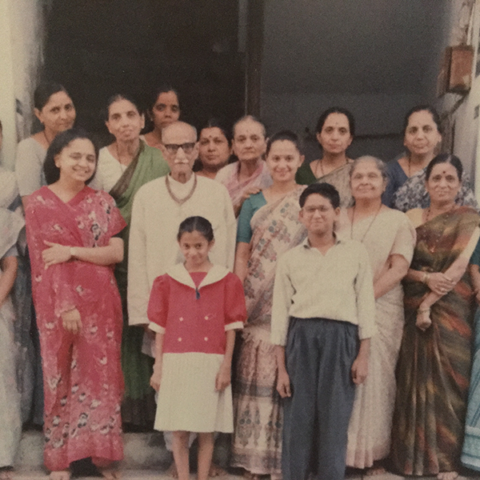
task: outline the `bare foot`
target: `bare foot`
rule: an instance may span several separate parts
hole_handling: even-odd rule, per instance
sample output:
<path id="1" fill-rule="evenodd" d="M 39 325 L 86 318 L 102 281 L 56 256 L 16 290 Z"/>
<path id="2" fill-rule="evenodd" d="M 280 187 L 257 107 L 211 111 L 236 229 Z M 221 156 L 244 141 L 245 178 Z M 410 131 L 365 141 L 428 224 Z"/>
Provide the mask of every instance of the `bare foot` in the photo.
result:
<path id="1" fill-rule="evenodd" d="M 459 473 L 455 471 L 450 471 L 452 472 L 441 472 L 437 475 L 437 479 L 440 480 L 454 480 L 458 478 L 459 474 Z"/>
<path id="2" fill-rule="evenodd" d="M 13 467 L 7 466 L 9 467 L 0 467 L 0 480 L 12 480 L 13 478 Z"/>
<path id="3" fill-rule="evenodd" d="M 62 470 L 60 471 L 52 471 L 49 476 L 50 480 L 70 480 L 71 474 L 70 470 Z"/>
<path id="4" fill-rule="evenodd" d="M 212 462 L 210 467 L 209 474 L 210 477 L 224 476 L 227 475 L 227 472 L 218 465 Z"/>
<path id="5" fill-rule="evenodd" d="M 367 476 L 372 476 L 384 474 L 386 473 L 386 470 L 381 463 L 382 462 L 374 462 L 371 468 L 366 469 L 365 474 Z"/>
<path id="6" fill-rule="evenodd" d="M 178 474 L 175 462 L 172 462 L 171 466 L 168 469 L 166 473 L 167 475 L 172 477 L 173 478 L 178 478 Z"/>
<path id="7" fill-rule="evenodd" d="M 105 480 L 120 480 L 121 478 L 121 474 L 119 470 L 113 467 L 107 467 L 103 468 L 97 467 L 99 471 Z"/>

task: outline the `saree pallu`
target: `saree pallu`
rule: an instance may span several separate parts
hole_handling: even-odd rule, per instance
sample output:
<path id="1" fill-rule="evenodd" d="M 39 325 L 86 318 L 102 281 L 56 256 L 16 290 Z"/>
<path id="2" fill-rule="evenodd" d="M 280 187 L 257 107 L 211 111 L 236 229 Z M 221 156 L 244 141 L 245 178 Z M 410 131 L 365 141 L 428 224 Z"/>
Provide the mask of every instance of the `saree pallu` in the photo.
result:
<path id="1" fill-rule="evenodd" d="M 430 290 L 422 282 L 404 281 L 405 325 L 397 372 L 397 391 L 392 433 L 392 460 L 396 469 L 406 475 L 434 475 L 440 472 L 458 470 L 463 437 L 467 395 L 469 384 L 471 360 L 471 334 L 472 290 L 469 277 L 466 273 L 452 291 L 440 298 L 431 308 L 432 324 L 424 333 L 415 326 L 418 306 Z M 411 268 L 422 272 L 443 272 L 447 270 L 467 246 L 472 235 L 479 222 L 479 215 L 470 207 L 460 207 L 455 210 L 438 216 L 417 228 L 417 242 Z"/>
<path id="2" fill-rule="evenodd" d="M 255 172 L 248 178 L 240 182 L 238 177 L 240 169 L 240 165 L 239 161 L 235 162 L 224 167 L 220 171 L 216 178 L 216 180 L 224 184 L 228 191 L 234 207 L 241 203 L 243 194 L 246 189 L 254 187 L 263 188 L 269 187 L 272 183 L 271 175 L 270 174 L 265 161 L 261 160 Z"/>
<path id="3" fill-rule="evenodd" d="M 274 278 L 278 256 L 301 243 L 306 236 L 306 229 L 299 221 L 299 197 L 305 187 L 301 186 L 281 199 L 259 209 L 253 216 L 251 220 L 253 235 L 251 242 L 251 255 L 248 265 L 248 273 L 244 283 L 248 318 L 237 363 L 234 390 L 234 429 L 231 466 L 241 467 L 254 474 L 280 474 L 281 468 L 282 411 L 279 395 L 276 390 L 277 371 L 274 345 L 270 343 L 271 312 Z"/>
<path id="4" fill-rule="evenodd" d="M 14 329 L 15 325 L 15 313 L 10 294 L 0 306 L 0 429 L 0 468 L 4 467 L 13 466 L 21 435 L 22 426 L 21 415 L 21 395 L 22 379 L 18 377 L 18 369 L 20 361 L 21 345 L 16 341 Z M 23 227 L 24 221 L 19 215 L 0 207 L 0 258 L 4 258 L 10 248 L 16 244 L 19 234 Z M 0 271 L 0 277 L 4 274 Z"/>
<path id="5" fill-rule="evenodd" d="M 468 405 L 466 418 L 465 435 L 461 458 L 462 464 L 472 469 L 480 470 L 480 308 L 477 308 L 474 321 L 475 327 L 474 353 L 469 394 L 468 399 Z"/>
<path id="6" fill-rule="evenodd" d="M 124 242 L 124 258 L 122 262 L 116 265 L 115 274 L 122 302 L 123 317 L 122 354 L 122 367 L 125 383 L 125 392 L 122 407 L 122 416 L 123 422 L 141 429 L 151 429 L 155 418 L 156 406 L 154 397 L 155 393 L 149 382 L 153 371 L 153 359 L 141 352 L 144 334 L 143 328 L 136 326 L 129 326 L 128 321 L 127 296 L 128 254 L 129 246 L 129 233 L 134 195 L 142 185 L 150 181 L 169 173 L 169 167 L 158 149 L 150 147 L 142 142 L 139 153 L 109 193 L 114 198 L 121 213 L 127 224 L 121 235 Z"/>
<path id="7" fill-rule="evenodd" d="M 347 163 L 327 174 L 317 178 L 313 172 L 309 164 L 305 163 L 301 166 L 297 172 L 296 179 L 297 183 L 304 185 L 309 185 L 315 183 L 328 183 L 335 187 L 339 193 L 340 197 L 340 207 L 347 208 L 353 204 L 353 199 L 350 186 L 350 173 L 353 162 L 351 159 L 347 159 Z"/>

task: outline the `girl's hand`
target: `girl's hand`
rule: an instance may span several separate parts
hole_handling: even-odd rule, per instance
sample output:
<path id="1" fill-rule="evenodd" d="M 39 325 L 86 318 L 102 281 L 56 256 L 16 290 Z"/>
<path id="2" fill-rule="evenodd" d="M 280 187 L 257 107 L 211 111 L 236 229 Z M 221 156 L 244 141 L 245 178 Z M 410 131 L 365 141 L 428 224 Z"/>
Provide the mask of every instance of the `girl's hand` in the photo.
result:
<path id="1" fill-rule="evenodd" d="M 162 371 L 161 364 L 156 363 L 154 366 L 154 370 L 152 375 L 150 379 L 150 384 L 154 390 L 158 392 L 160 387 L 162 374 L 161 369 Z"/>
<path id="2" fill-rule="evenodd" d="M 222 391 L 231 384 L 231 364 L 222 363 L 216 377 L 215 387 L 216 391 Z"/>
<path id="3" fill-rule="evenodd" d="M 43 241 L 49 248 L 43 250 L 42 254 L 42 258 L 45 264 L 45 269 L 52 265 L 66 262 L 71 259 L 70 247 L 47 241 Z"/>
<path id="4" fill-rule="evenodd" d="M 426 283 L 430 290 L 439 296 L 443 296 L 449 292 L 455 287 L 455 283 L 446 275 L 437 271 L 436 273 L 432 273 L 428 274 L 428 278 Z"/>
<path id="5" fill-rule="evenodd" d="M 416 325 L 420 330 L 425 331 L 431 326 L 432 322 L 431 318 L 430 317 L 430 308 L 420 307 L 419 308 L 417 312 Z"/>
<path id="6" fill-rule="evenodd" d="M 68 332 L 75 334 L 77 334 L 81 331 L 82 325 L 80 313 L 77 308 L 72 309 L 72 310 L 62 313 L 61 316 L 63 324 L 64 329 Z"/>
<path id="7" fill-rule="evenodd" d="M 281 397 L 282 398 L 291 397 L 291 388 L 290 383 L 289 376 L 286 370 L 282 371 L 278 372 L 277 384 L 277 388 L 276 386 L 277 391 Z"/>

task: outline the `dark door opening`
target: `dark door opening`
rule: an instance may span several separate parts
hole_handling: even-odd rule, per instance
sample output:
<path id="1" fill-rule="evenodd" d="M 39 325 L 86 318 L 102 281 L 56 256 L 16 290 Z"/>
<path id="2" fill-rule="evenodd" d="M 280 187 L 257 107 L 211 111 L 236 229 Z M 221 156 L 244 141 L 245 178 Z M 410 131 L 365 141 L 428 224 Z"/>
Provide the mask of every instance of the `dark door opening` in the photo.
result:
<path id="1" fill-rule="evenodd" d="M 152 90 L 165 82 L 179 90 L 183 119 L 198 126 L 212 116 L 218 116 L 231 122 L 243 114 L 245 83 L 243 54 L 238 52 L 238 0 L 97 0 L 93 2 L 82 0 L 53 0 L 46 21 L 47 36 L 46 41 L 44 78 L 64 84 L 73 97 L 77 110 L 77 124 L 99 135 L 106 133 L 100 113 L 110 95 L 121 92 L 133 95 L 146 106 Z"/>

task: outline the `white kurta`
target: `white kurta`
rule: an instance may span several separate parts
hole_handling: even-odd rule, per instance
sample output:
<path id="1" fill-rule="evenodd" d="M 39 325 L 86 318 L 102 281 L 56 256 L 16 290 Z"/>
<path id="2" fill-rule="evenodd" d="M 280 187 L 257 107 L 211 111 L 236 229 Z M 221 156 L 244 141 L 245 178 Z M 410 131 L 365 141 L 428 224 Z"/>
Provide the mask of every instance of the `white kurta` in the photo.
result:
<path id="1" fill-rule="evenodd" d="M 203 216 L 212 223 L 215 239 L 215 244 L 209 256 L 212 263 L 224 266 L 232 270 L 235 250 L 236 222 L 231 201 L 227 189 L 216 181 L 203 177 L 197 177 L 197 185 L 192 197 L 182 205 L 177 204 L 171 197 L 166 187 L 166 176 L 156 179 L 142 186 L 136 194 L 133 205 L 129 247 L 128 284 L 128 312 L 130 325 L 148 324 L 147 309 L 151 288 L 156 277 L 165 273 L 168 267 L 183 260 L 176 237 L 180 223 L 189 216 Z M 182 184 L 169 177 L 170 186 L 177 198 L 185 198 L 193 187 L 194 174 L 187 183 Z"/>

